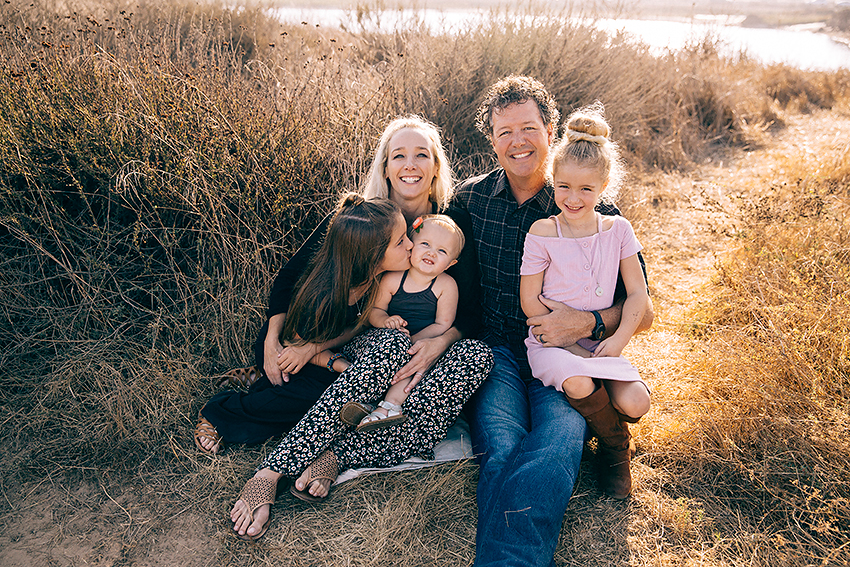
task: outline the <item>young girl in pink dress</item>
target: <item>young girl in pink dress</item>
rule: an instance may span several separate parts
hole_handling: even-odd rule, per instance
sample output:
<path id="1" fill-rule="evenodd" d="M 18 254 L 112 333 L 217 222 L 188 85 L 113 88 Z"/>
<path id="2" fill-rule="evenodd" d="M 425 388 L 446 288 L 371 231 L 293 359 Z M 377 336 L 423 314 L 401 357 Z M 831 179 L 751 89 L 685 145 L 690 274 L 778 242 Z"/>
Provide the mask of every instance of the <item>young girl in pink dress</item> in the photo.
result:
<path id="1" fill-rule="evenodd" d="M 594 210 L 602 197 L 609 203 L 622 176 L 618 148 L 608 138 L 610 130 L 604 118 L 602 105 L 597 103 L 572 113 L 568 121 L 566 134 L 553 151 L 551 165 L 555 201 L 560 210 L 559 215 L 535 221 L 526 238 L 521 270 L 520 296 L 523 310 L 530 317 L 548 313 L 539 296 L 564 303 L 573 308 L 593 313 L 598 323 L 593 336 L 567 348 L 552 347 L 531 332 L 525 342 L 533 375 L 544 383 L 564 392 L 571 405 L 584 416 L 590 429 L 599 440 L 600 484 L 606 493 L 616 498 L 626 498 L 631 490 L 630 459 L 634 451 L 628 427 L 649 410 L 649 391 L 636 370 L 621 354 L 642 319 L 649 301 L 642 269 L 637 255 L 641 248 L 628 221 L 621 216 L 605 216 Z M 619 272 L 628 294 L 622 308 L 621 322 L 615 333 L 606 337 L 601 319 L 596 311 L 612 306 Z"/>

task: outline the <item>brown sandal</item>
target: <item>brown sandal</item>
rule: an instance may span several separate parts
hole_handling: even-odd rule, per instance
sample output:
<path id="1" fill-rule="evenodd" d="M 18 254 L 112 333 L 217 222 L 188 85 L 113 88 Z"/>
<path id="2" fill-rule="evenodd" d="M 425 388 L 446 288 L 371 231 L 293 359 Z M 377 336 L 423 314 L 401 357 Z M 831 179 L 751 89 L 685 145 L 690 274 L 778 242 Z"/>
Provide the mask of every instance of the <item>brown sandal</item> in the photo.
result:
<path id="1" fill-rule="evenodd" d="M 364 417 L 365 417 L 375 410 L 375 407 L 369 404 L 353 401 L 349 401 L 344 404 L 340 411 L 340 418 L 343 423 L 350 426 L 358 426 Z"/>
<path id="2" fill-rule="evenodd" d="M 206 454 L 215 455 L 221 447 L 221 437 L 214 426 L 205 418 L 201 415 L 199 415 L 199 420 L 194 431 L 194 440 L 195 444 L 200 451 Z M 213 441 L 214 445 L 213 449 L 206 449 L 201 443 L 201 438 L 205 438 Z"/>
<path id="3" fill-rule="evenodd" d="M 254 366 L 251 367 L 237 368 L 231 370 L 224 374 L 217 377 L 218 380 L 216 384 L 219 387 L 226 387 L 243 389 L 247 389 L 258 380 L 261 374 L 261 370 Z"/>
<path id="4" fill-rule="evenodd" d="M 292 495 L 304 501 L 313 503 L 323 501 L 327 497 L 316 497 L 308 492 L 313 483 L 323 480 L 330 480 L 332 484 L 339 474 L 336 456 L 330 451 L 325 451 L 308 467 L 309 475 L 304 490 L 297 490 L 295 483 L 289 488 Z"/>
<path id="5" fill-rule="evenodd" d="M 261 477 L 253 477 L 247 481 L 240 494 L 239 498 L 247 505 L 251 524 L 255 520 L 253 515 L 257 508 L 267 504 L 271 506 L 275 503 L 276 495 L 277 483 L 269 479 Z M 271 508 L 269 512 L 269 517 L 260 532 L 255 535 L 241 535 L 237 533 L 237 537 L 244 540 L 255 541 L 262 537 L 267 532 L 271 518 Z"/>

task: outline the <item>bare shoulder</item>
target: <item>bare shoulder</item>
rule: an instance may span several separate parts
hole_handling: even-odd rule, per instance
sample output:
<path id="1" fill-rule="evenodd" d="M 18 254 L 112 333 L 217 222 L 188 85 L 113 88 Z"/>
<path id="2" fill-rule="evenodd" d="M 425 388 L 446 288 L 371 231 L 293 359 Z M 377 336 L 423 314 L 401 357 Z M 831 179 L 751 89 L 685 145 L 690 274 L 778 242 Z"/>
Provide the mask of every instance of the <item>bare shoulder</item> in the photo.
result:
<path id="1" fill-rule="evenodd" d="M 613 229 L 616 225 L 620 230 L 624 230 L 627 227 L 631 227 L 630 223 L 625 217 L 618 215 L 602 215 L 602 231 L 604 232 Z"/>
<path id="2" fill-rule="evenodd" d="M 445 291 L 457 290 L 457 285 L 454 279 L 449 275 L 445 273 L 441 273 L 436 277 L 433 288 L 431 289 L 435 292 L 436 296 Z"/>
<path id="3" fill-rule="evenodd" d="M 545 237 L 556 237 L 557 235 L 556 220 L 551 218 L 547 218 L 543 219 L 539 219 L 532 224 L 529 230 L 529 234 Z"/>
<path id="4" fill-rule="evenodd" d="M 387 291 L 393 294 L 396 292 L 401 282 L 404 272 L 398 271 L 396 272 L 385 272 L 381 278 L 380 289 Z"/>

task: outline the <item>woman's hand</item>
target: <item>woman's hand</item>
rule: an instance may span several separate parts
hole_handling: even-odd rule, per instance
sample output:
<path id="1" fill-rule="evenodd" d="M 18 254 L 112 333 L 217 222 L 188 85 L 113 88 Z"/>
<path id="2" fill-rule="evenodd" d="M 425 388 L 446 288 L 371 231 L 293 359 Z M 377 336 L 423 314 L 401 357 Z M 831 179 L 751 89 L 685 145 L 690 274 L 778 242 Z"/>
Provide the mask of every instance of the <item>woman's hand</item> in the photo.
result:
<path id="1" fill-rule="evenodd" d="M 403 379 L 410 377 L 411 381 L 405 389 L 406 394 L 410 392 L 427 372 L 454 342 L 454 338 L 446 336 L 452 333 L 451 329 L 447 333 L 433 338 L 421 339 L 415 342 L 408 351 L 412 359 L 395 373 L 390 383 L 394 384 Z"/>
<path id="2" fill-rule="evenodd" d="M 264 370 L 270 382 L 276 386 L 280 386 L 285 382 L 289 381 L 288 373 L 282 372 L 278 364 L 278 356 L 283 352 L 284 348 L 276 338 L 272 338 L 264 341 Z"/>
<path id="3" fill-rule="evenodd" d="M 280 371 L 291 374 L 297 373 L 317 354 L 322 350 L 320 346 L 313 343 L 304 343 L 306 344 L 296 346 L 287 344 L 277 356 L 277 361 Z"/>

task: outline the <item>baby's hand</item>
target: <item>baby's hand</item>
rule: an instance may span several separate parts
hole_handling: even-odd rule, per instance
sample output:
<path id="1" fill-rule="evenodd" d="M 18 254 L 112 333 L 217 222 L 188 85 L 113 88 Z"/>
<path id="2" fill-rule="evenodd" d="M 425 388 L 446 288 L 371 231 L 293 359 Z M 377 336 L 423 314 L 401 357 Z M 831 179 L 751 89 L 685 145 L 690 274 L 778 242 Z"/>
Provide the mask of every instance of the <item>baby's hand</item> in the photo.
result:
<path id="1" fill-rule="evenodd" d="M 407 326 L 407 322 L 401 317 L 397 315 L 388 317 L 384 323 L 384 328 L 393 329 L 401 329 Z"/>

